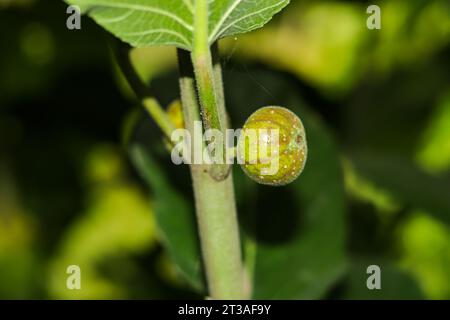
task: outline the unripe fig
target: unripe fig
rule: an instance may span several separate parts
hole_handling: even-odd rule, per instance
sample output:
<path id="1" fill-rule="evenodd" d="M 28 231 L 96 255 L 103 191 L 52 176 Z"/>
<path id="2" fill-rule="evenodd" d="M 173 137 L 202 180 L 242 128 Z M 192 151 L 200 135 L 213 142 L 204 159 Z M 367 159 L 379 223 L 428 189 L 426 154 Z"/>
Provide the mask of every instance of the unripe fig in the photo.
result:
<path id="1" fill-rule="evenodd" d="M 292 112 L 286 108 L 274 106 L 260 108 L 248 118 L 242 130 L 238 143 L 237 153 L 238 161 L 246 175 L 255 181 L 261 184 L 275 186 L 282 186 L 291 183 L 300 175 L 304 168 L 307 157 L 307 145 L 304 127 L 301 120 Z"/>

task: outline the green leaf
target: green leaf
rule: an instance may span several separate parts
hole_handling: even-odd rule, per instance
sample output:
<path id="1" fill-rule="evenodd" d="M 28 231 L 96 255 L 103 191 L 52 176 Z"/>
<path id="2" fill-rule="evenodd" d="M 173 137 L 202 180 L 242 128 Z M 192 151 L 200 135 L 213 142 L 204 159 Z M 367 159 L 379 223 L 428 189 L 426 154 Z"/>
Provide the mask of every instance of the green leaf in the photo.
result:
<path id="1" fill-rule="evenodd" d="M 394 196 L 406 204 L 427 211 L 437 219 L 447 224 L 450 224 L 450 199 L 448 196 L 448 190 L 450 190 L 450 181 L 444 177 L 434 176 L 429 174 L 422 170 L 410 160 L 403 156 L 381 154 L 368 151 L 350 151 L 349 156 L 355 167 L 363 176 L 373 181 L 376 185 L 389 191 Z"/>
<path id="2" fill-rule="evenodd" d="M 129 147 L 130 156 L 133 163 L 143 178 L 151 188 L 155 214 L 157 222 L 163 243 L 170 256 L 180 272 L 192 287 L 198 291 L 202 291 L 204 287 L 200 251 L 198 243 L 195 215 L 193 206 L 189 203 L 188 199 L 175 188 L 155 159 L 155 151 L 149 147 L 135 140 Z"/>
<path id="3" fill-rule="evenodd" d="M 193 46 L 194 18 L 194 0 L 65 0 L 70 4 L 80 6 L 82 12 L 87 13 L 98 23 L 114 35 L 133 46 L 138 47 L 157 45 L 173 45 L 186 50 L 191 50 Z M 210 0 L 209 33 L 209 43 L 213 44 L 217 40 L 224 37 L 248 32 L 261 27 L 288 4 L 290 0 Z"/>

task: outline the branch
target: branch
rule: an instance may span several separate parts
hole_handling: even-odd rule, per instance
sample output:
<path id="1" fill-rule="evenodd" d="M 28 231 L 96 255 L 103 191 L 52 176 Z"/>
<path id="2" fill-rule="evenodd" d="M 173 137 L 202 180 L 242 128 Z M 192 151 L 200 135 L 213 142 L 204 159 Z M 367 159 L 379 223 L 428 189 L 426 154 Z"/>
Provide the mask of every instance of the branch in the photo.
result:
<path id="1" fill-rule="evenodd" d="M 242 265 L 241 249 L 236 209 L 236 204 L 233 187 L 233 179 L 231 174 L 221 181 L 214 180 L 209 173 L 206 165 L 190 165 L 193 182 L 195 203 L 203 258 L 209 290 L 209 294 L 212 299 L 247 299 L 247 294 L 244 289 L 244 269 Z M 194 121 L 200 120 L 200 113 L 195 86 L 195 81 L 190 54 L 183 50 L 178 50 L 180 73 L 180 85 L 185 121 L 186 127 L 194 137 Z"/>
<path id="2" fill-rule="evenodd" d="M 130 55 L 132 47 L 118 40 L 114 48 L 114 53 L 120 69 L 129 84 L 143 105 L 146 110 L 154 120 L 168 140 L 171 141 L 171 137 L 172 133 L 176 128 L 165 111 L 154 96 L 152 91 L 142 80 L 137 73 L 131 62 Z"/>

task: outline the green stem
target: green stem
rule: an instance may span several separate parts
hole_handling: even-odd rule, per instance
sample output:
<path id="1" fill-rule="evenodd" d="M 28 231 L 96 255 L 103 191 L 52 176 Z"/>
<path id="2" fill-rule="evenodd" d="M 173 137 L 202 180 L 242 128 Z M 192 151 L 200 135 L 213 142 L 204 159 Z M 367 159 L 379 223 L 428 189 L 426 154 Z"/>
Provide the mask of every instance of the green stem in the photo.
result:
<path id="1" fill-rule="evenodd" d="M 214 180 L 209 173 L 207 165 L 190 165 L 192 176 L 197 218 L 204 264 L 210 297 L 214 299 L 245 299 L 246 295 L 244 291 L 244 271 L 242 263 L 241 248 L 238 227 L 232 175 L 221 181 Z M 179 49 L 180 81 L 181 92 L 186 128 L 190 131 L 192 138 L 194 135 L 194 122 L 201 119 L 195 87 L 195 82 L 191 59 L 188 52 Z"/>
<path id="2" fill-rule="evenodd" d="M 169 141 L 171 141 L 171 137 L 172 133 L 176 128 L 165 111 L 154 96 L 151 90 L 141 79 L 133 66 L 130 58 L 131 48 L 130 46 L 124 43 L 117 41 L 114 52 L 119 67 L 130 86 L 141 101 L 146 110 L 154 120 Z"/>
<path id="3" fill-rule="evenodd" d="M 215 84 L 219 114 L 219 118 L 222 119 L 225 126 L 225 128 L 229 128 L 228 113 L 227 115 L 225 103 L 224 85 L 222 72 L 222 68 L 220 59 L 219 44 L 217 40 L 212 46 L 212 56 L 213 68 Z"/>
<path id="4" fill-rule="evenodd" d="M 216 83 L 216 73 L 213 67 L 213 60 L 208 40 L 209 31 L 208 30 L 208 0 L 195 0 L 195 7 L 194 32 L 194 47 L 192 53 L 192 63 L 194 67 L 195 75 L 202 112 L 202 117 L 205 130 L 212 129 L 220 131 L 225 138 L 226 134 L 227 124 L 225 105 L 223 102 L 223 89 L 217 87 L 222 83 Z M 209 170 L 210 174 L 218 181 L 224 180 L 228 175 L 230 170 L 230 166 L 226 164 L 226 150 L 224 145 L 222 149 L 222 157 L 220 157 L 220 163 L 213 164 Z"/>
<path id="5" fill-rule="evenodd" d="M 162 131 L 168 140 L 171 141 L 171 134 L 177 129 L 173 123 L 167 115 L 167 114 L 155 98 L 151 97 L 152 98 L 146 98 L 141 101 L 144 107 L 151 116 Z"/>

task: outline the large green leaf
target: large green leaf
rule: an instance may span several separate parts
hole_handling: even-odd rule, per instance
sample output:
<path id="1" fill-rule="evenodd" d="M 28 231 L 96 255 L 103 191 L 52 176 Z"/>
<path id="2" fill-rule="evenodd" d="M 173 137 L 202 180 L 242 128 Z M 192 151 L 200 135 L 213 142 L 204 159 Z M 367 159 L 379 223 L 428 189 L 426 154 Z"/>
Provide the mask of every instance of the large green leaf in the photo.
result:
<path id="1" fill-rule="evenodd" d="M 180 189 L 180 180 L 184 181 L 189 188 L 189 169 L 173 165 L 161 138 L 159 130 L 147 117 L 143 117 L 141 112 L 131 112 L 125 119 L 122 129 L 122 135 L 123 142 L 128 151 L 132 163 L 143 180 L 150 188 L 154 212 L 161 242 L 179 272 L 191 287 L 198 292 L 204 291 L 204 285 L 200 249 L 198 240 L 194 207 L 190 202 L 192 194 Z"/>
<path id="2" fill-rule="evenodd" d="M 182 49 L 191 50 L 193 40 L 194 0 L 65 0 L 69 3 L 80 6 L 82 12 L 86 12 L 98 23 L 116 36 L 136 47 L 156 45 L 174 45 Z M 209 0 L 210 5 L 209 28 L 209 40 L 211 44 L 218 39 L 228 36 L 248 32 L 263 26 L 278 12 L 288 4 L 290 0 Z"/>
<path id="3" fill-rule="evenodd" d="M 173 261 L 189 284 L 198 291 L 201 291 L 204 287 L 202 275 L 202 267 L 196 227 L 194 208 L 190 205 L 185 196 L 172 186 L 170 180 L 154 158 L 154 154 L 149 147 L 137 142 L 133 142 L 129 147 L 131 159 L 143 178 L 151 187 L 154 200 L 154 209 L 158 226 L 161 234 L 163 243 Z"/>

